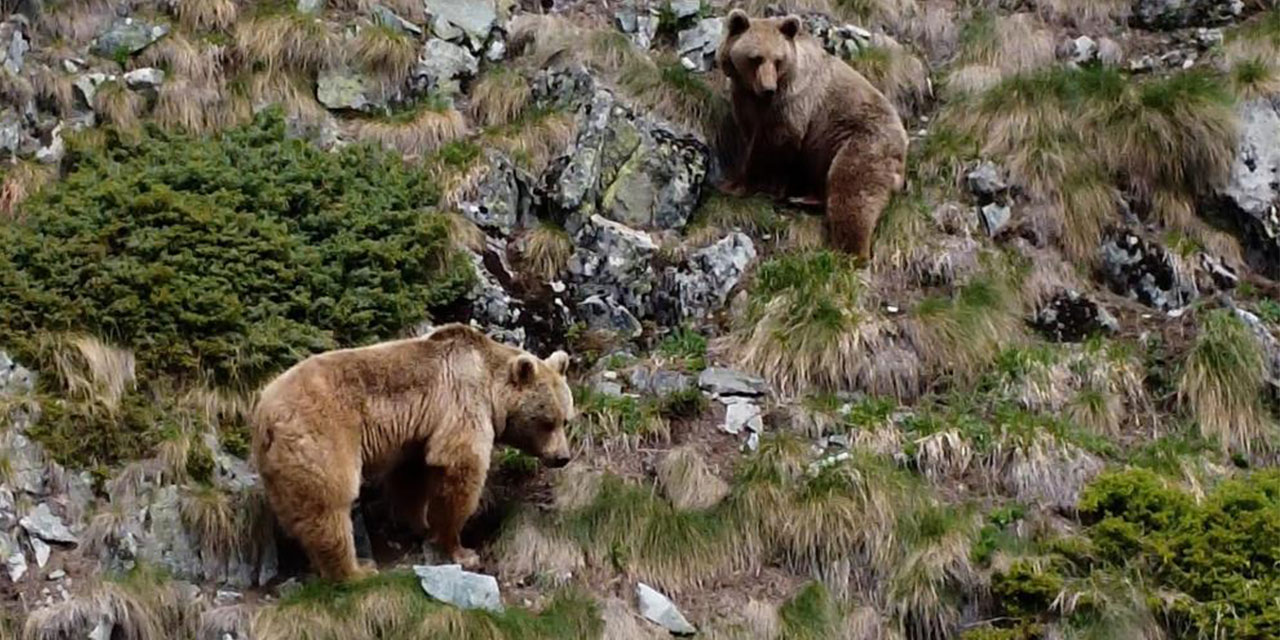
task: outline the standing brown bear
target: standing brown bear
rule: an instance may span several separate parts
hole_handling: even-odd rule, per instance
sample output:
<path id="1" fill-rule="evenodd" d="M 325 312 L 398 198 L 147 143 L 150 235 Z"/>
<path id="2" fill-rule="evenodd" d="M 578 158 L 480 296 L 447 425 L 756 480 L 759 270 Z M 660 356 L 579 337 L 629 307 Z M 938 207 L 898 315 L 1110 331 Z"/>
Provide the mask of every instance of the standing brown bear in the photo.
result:
<path id="1" fill-rule="evenodd" d="M 575 411 L 565 376 L 569 356 L 559 350 L 544 361 L 522 350 L 499 344 L 475 329 L 457 324 L 443 326 L 422 337 L 324 353 L 310 357 L 282 374 L 263 389 L 253 414 L 253 451 L 271 505 L 283 528 L 300 542 L 318 574 L 341 581 L 373 572 L 357 564 L 350 513 L 363 480 L 390 483 L 390 492 L 413 521 L 430 528 L 436 544 L 455 562 L 471 568 L 479 562 L 475 552 L 460 546 L 460 530 L 478 506 L 495 442 L 512 445 L 552 466 L 563 466 L 571 456 L 564 427 Z M 426 468 L 426 475 L 398 473 L 398 468 Z"/>
<path id="2" fill-rule="evenodd" d="M 794 16 L 753 20 L 740 10 L 733 10 L 727 18 L 726 35 L 717 53 L 718 64 L 730 81 L 734 119 L 746 141 L 741 167 L 723 189 L 738 195 L 750 189 L 777 197 L 790 196 L 796 201 L 815 204 L 825 201 L 828 233 L 834 246 L 865 259 L 871 257 L 871 243 L 877 220 L 894 192 L 903 186 L 908 138 L 898 113 L 888 99 L 850 66 L 825 52 L 815 39 L 802 33 L 800 20 Z"/>

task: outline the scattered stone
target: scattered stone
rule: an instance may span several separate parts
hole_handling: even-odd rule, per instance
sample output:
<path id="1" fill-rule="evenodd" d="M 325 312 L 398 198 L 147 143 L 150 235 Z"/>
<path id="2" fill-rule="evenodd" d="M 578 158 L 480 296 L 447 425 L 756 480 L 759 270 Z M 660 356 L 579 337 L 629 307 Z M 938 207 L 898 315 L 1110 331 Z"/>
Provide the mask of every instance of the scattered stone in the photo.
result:
<path id="1" fill-rule="evenodd" d="M 79 91 L 80 95 L 86 106 L 92 109 L 94 104 L 94 99 L 97 87 L 111 78 L 105 74 L 97 72 L 93 72 L 77 77 L 73 82 L 73 86 Z"/>
<path id="2" fill-rule="evenodd" d="M 702 0 L 672 0 L 669 4 L 670 11 L 677 20 L 681 20 L 696 16 L 700 13 L 702 5 Z"/>
<path id="3" fill-rule="evenodd" d="M 497 18 L 495 3 L 487 0 L 424 0 L 425 7 L 433 18 L 433 31 L 439 36 L 451 40 L 456 39 L 439 32 L 442 27 L 452 26 L 461 31 L 467 40 L 472 51 L 480 51 L 496 24 Z"/>
<path id="4" fill-rule="evenodd" d="M 301 13 L 317 13 L 323 10 L 327 0 L 297 0 L 296 5 L 297 11 Z"/>
<path id="5" fill-rule="evenodd" d="M 322 70 L 317 80 L 317 100 L 330 110 L 347 110 L 374 113 L 385 107 L 385 103 L 377 87 L 365 76 L 350 69 L 341 68 Z"/>
<path id="6" fill-rule="evenodd" d="M 830 15 L 820 12 L 810 11 L 799 14 L 805 32 L 816 38 L 823 46 L 826 51 L 842 59 L 850 59 L 862 49 L 871 44 L 873 33 L 857 25 L 834 23 Z M 789 12 L 781 5 L 769 5 L 764 12 L 765 17 L 779 17 Z"/>
<path id="7" fill-rule="evenodd" d="M 10 581 L 16 583 L 26 574 L 28 567 L 24 554 L 19 550 L 11 553 L 6 559 L 6 567 Z"/>
<path id="8" fill-rule="evenodd" d="M 1256 315 L 1248 311 L 1232 305 L 1233 313 L 1247 325 L 1257 338 L 1263 349 L 1267 365 L 1267 380 L 1273 388 L 1280 389 L 1280 341 L 1273 335 L 1269 326 Z"/>
<path id="9" fill-rule="evenodd" d="M 1118 66 L 1123 62 L 1125 57 L 1123 47 L 1115 40 L 1107 37 L 1103 37 L 1098 40 L 1098 48 L 1097 57 L 1104 65 L 1111 66 Z"/>
<path id="10" fill-rule="evenodd" d="M 1195 283 L 1165 248 L 1129 232 L 1109 233 L 1102 244 L 1103 274 L 1109 286 L 1115 293 L 1126 296 L 1163 311 L 1168 311 L 1181 308 L 1199 295 Z"/>
<path id="11" fill-rule="evenodd" d="M 767 393 L 767 386 L 763 378 L 742 372 L 720 367 L 709 367 L 700 374 L 698 380 L 699 387 L 709 393 L 720 396 L 748 396 L 753 397 L 762 396 Z"/>
<path id="12" fill-rule="evenodd" d="M 24 124 L 22 116 L 14 109 L 6 109 L 0 113 L 0 157 L 13 157 L 18 155 L 24 138 Z"/>
<path id="13" fill-rule="evenodd" d="M 721 430 L 733 435 L 738 435 L 745 429 L 753 433 L 757 433 L 763 430 L 762 410 L 759 406 L 751 402 L 739 398 L 738 401 L 726 404 L 725 422 L 720 426 Z"/>
<path id="14" fill-rule="evenodd" d="M 1200 28 L 1196 30 L 1194 38 L 1197 45 L 1203 50 L 1208 50 L 1223 44 L 1225 38 L 1223 30 L 1219 28 Z"/>
<path id="15" fill-rule="evenodd" d="M 615 23 L 619 30 L 628 36 L 634 46 L 641 51 L 646 51 L 650 49 L 661 22 L 659 15 L 653 10 L 639 11 L 633 6 L 627 5 L 618 10 L 614 15 Z"/>
<path id="16" fill-rule="evenodd" d="M 522 346 L 527 336 L 520 323 L 523 314 L 521 302 L 510 296 L 502 285 L 502 281 L 511 282 L 511 275 L 499 259 L 490 260 L 467 249 L 477 279 L 467 297 L 471 305 L 470 314 L 472 323 L 501 341 L 514 346 Z M 491 251 L 485 255 L 500 255 Z M 501 272 L 495 277 L 494 269 Z"/>
<path id="17" fill-rule="evenodd" d="M 606 380 L 599 380 L 593 386 L 593 390 L 597 393 L 609 397 L 618 398 L 624 395 L 621 384 L 617 382 Z"/>
<path id="18" fill-rule="evenodd" d="M 60 162 L 65 155 L 65 141 L 61 134 L 63 125 L 60 123 L 50 131 L 48 144 L 41 146 L 36 152 L 35 157 L 37 161 L 46 164 L 56 164 Z"/>
<path id="19" fill-rule="evenodd" d="M 1158 29 L 1176 29 L 1185 27 L 1219 23 L 1231 20 L 1240 16 L 1244 9 L 1244 0 L 1134 0 L 1132 21 L 1136 26 Z"/>
<path id="20" fill-rule="evenodd" d="M 598 215 L 593 215 L 575 234 L 576 249 L 568 261 L 567 270 L 580 316 L 587 310 L 598 320 L 607 320 L 619 330 L 638 335 L 639 327 L 638 318 L 647 317 L 651 311 L 652 295 L 657 284 L 657 276 L 652 267 L 653 258 L 657 251 L 657 245 L 648 233 L 636 230 Z M 614 307 L 624 308 L 626 315 L 614 311 Z M 589 302 L 593 297 L 605 302 Z"/>
<path id="21" fill-rule="evenodd" d="M 371 8 L 371 12 L 375 20 L 380 24 L 387 27 L 400 30 L 404 34 L 415 37 L 420 37 L 424 34 L 422 28 L 410 21 L 403 18 L 390 9 L 380 4 L 374 4 Z"/>
<path id="22" fill-rule="evenodd" d="M 675 605 L 665 596 L 651 587 L 643 583 L 637 583 L 636 594 L 640 614 L 650 621 L 666 629 L 675 636 L 686 636 L 695 634 L 698 630 L 691 625 Z"/>
<path id="23" fill-rule="evenodd" d="M 215 606 L 228 606 L 236 603 L 243 599 L 243 594 L 237 591 L 224 589 L 218 589 L 215 594 L 214 600 Z"/>
<path id="24" fill-rule="evenodd" d="M 51 572 L 47 577 L 48 580 L 53 581 L 57 581 L 61 580 L 65 578 L 66 574 L 64 570 L 59 569 Z M 64 600 L 65 598 L 65 590 L 64 592 Z"/>
<path id="25" fill-rule="evenodd" d="M 638 393 L 663 396 L 678 392 L 685 391 L 693 387 L 693 383 L 689 376 L 676 371 L 664 370 L 651 371 L 645 367 L 637 367 L 630 372 L 629 383 L 632 390 Z"/>
<path id="26" fill-rule="evenodd" d="M 32 511 L 22 518 L 19 523 L 30 535 L 48 542 L 54 542 L 72 544 L 77 543 L 77 538 L 63 522 L 61 518 L 52 512 L 48 504 L 41 502 Z"/>
<path id="27" fill-rule="evenodd" d="M 1008 186 L 1003 176 L 1000 167 L 990 161 L 984 161 L 966 174 L 966 184 L 971 193 L 980 199 L 980 202 L 988 202 L 1008 190 Z"/>
<path id="28" fill-rule="evenodd" d="M 1011 208 L 1007 205 L 998 204 L 993 202 L 981 207 L 980 211 L 983 227 L 989 236 L 994 238 L 1007 227 L 1012 215 Z"/>
<path id="29" fill-rule="evenodd" d="M 133 18 L 125 18 L 115 22 L 96 38 L 91 48 L 91 53 L 104 58 L 113 59 L 121 55 L 132 55 L 141 51 L 167 34 L 170 27 L 162 24 L 151 24 L 145 21 Z"/>
<path id="30" fill-rule="evenodd" d="M 1033 321 L 1034 326 L 1052 340 L 1060 342 L 1079 342 L 1092 335 L 1100 333 L 1113 333 L 1119 329 L 1117 320 L 1104 308 L 1094 300 L 1075 291 L 1063 291 L 1053 297 L 1039 309 Z"/>
<path id="31" fill-rule="evenodd" d="M 723 20 L 719 18 L 705 18 L 698 21 L 694 27 L 679 32 L 678 37 L 677 51 L 681 58 L 690 62 L 693 70 L 700 72 L 710 71 L 715 65 L 716 52 L 723 37 Z"/>
<path id="32" fill-rule="evenodd" d="M 43 569 L 47 564 L 51 554 L 51 547 L 42 540 L 36 537 L 31 537 L 30 542 L 36 561 L 37 567 Z"/>
<path id="33" fill-rule="evenodd" d="M 133 70 L 126 73 L 123 77 L 127 87 L 134 90 L 149 89 L 156 89 L 164 82 L 165 76 L 165 72 L 156 68 L 147 67 Z"/>
<path id="34" fill-rule="evenodd" d="M 742 446 L 743 451 L 752 452 L 757 451 L 759 447 L 760 435 L 758 431 L 751 431 Z"/>
<path id="35" fill-rule="evenodd" d="M 413 74 L 414 89 L 421 93 L 434 92 L 451 96 L 461 93 L 461 81 L 474 76 L 478 71 L 479 61 L 465 48 L 442 39 L 430 39 L 424 46 Z"/>
<path id="36" fill-rule="evenodd" d="M 434 599 L 465 609 L 482 609 L 494 612 L 501 612 L 503 608 L 497 582 L 493 576 L 474 573 L 462 570 L 460 565 L 449 564 L 434 566 L 417 565 L 413 568 L 415 573 L 420 579 L 423 590 Z"/>

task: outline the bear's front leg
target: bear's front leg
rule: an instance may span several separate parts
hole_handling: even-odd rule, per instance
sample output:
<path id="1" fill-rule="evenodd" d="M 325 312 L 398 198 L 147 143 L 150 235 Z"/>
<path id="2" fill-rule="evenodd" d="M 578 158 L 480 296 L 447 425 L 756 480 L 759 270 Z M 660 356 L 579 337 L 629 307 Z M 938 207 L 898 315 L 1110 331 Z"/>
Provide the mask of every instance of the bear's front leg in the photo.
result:
<path id="1" fill-rule="evenodd" d="M 460 536 L 465 523 L 477 509 L 487 474 L 488 461 L 477 456 L 469 456 L 451 461 L 445 466 L 429 466 L 428 489 L 430 494 L 426 517 L 436 546 L 454 562 L 466 569 L 473 569 L 479 565 L 479 558 L 475 551 L 462 546 Z"/>

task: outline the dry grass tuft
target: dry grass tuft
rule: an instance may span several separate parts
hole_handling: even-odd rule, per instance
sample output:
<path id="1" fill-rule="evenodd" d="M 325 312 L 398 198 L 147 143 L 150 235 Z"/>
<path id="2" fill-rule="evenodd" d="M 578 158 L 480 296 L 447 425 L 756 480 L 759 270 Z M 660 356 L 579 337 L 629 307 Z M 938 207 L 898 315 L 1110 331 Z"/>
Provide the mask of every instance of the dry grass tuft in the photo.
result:
<path id="1" fill-rule="evenodd" d="M 43 106 L 64 117 L 70 115 L 75 104 L 76 99 L 72 76 L 45 65 L 33 65 L 29 76 L 35 99 Z"/>
<path id="2" fill-rule="evenodd" d="M 969 91 L 984 89 L 995 84 L 999 79 L 1049 66 L 1055 62 L 1054 35 L 1035 15 L 1027 13 L 999 16 L 987 10 L 978 10 L 961 28 L 956 68 L 947 82 L 946 89 L 953 95 L 962 95 Z"/>
<path id="3" fill-rule="evenodd" d="M 973 278 L 958 289 L 952 297 L 927 299 L 917 306 L 911 324 L 912 342 L 926 367 L 939 374 L 950 375 L 965 386 L 974 382 L 988 363 L 992 354 L 1002 346 L 1018 343 L 1025 335 L 1015 297 L 1010 293 L 1008 284 L 1000 274 Z"/>
<path id="4" fill-rule="evenodd" d="M 456 212 L 449 212 L 444 215 L 449 226 L 450 236 L 455 245 L 463 247 L 477 253 L 482 253 L 487 245 L 485 232 L 472 221 L 461 214 Z"/>
<path id="5" fill-rule="evenodd" d="M 847 63 L 864 76 L 893 102 L 903 116 L 916 113 L 923 108 L 932 91 L 928 71 L 923 62 L 894 40 L 881 34 L 874 34 L 870 46 L 863 48 Z"/>
<path id="6" fill-rule="evenodd" d="M 311 74 L 340 63 L 343 57 L 342 44 L 337 36 L 329 31 L 323 22 L 314 17 L 291 11 L 261 15 L 238 22 L 235 34 L 236 46 L 242 59 L 251 60 L 272 72 L 297 72 Z"/>
<path id="7" fill-rule="evenodd" d="M 245 86 L 249 105 L 259 105 L 270 104 L 279 105 L 288 117 L 310 124 L 319 123 L 330 115 L 316 99 L 311 81 L 303 74 L 269 70 L 252 74 Z M 239 89 L 233 89 L 228 106 L 228 115 L 237 115 L 242 101 L 234 93 Z"/>
<path id="8" fill-rule="evenodd" d="M 28 616 L 22 631 L 22 640 L 61 640 L 74 637 L 100 624 L 113 631 L 113 637 L 135 640 L 159 640 L 178 637 L 195 637 L 199 614 L 195 604 L 174 584 L 145 573 L 127 576 L 122 582 L 106 582 L 95 586 L 86 593 L 57 604 L 35 610 Z"/>
<path id="9" fill-rule="evenodd" d="M 533 582 L 545 586 L 563 586 L 580 573 L 586 567 L 582 550 L 570 540 L 556 534 L 543 531 L 530 519 L 524 518 L 519 520 L 497 543 L 495 551 L 499 566 L 498 572 L 503 580 L 528 584 L 533 577 Z"/>
<path id="10" fill-rule="evenodd" d="M 57 167 L 26 161 L 21 161 L 9 167 L 0 180 L 0 219 L 11 219 L 17 217 L 20 205 L 29 197 L 33 195 L 57 176 Z"/>
<path id="11" fill-rule="evenodd" d="M 651 61 L 647 57 L 625 63 L 618 81 L 632 99 L 640 105 L 685 128 L 713 137 L 729 113 L 729 104 L 723 89 L 724 83 L 706 78 L 683 67 L 678 61 L 666 60 Z M 713 73 L 711 78 L 719 78 Z"/>
<path id="12" fill-rule="evenodd" d="M 183 79 L 198 84 L 219 84 L 223 82 L 230 52 L 228 46 L 204 41 L 193 41 L 180 31 L 168 35 L 139 54 L 138 59 L 141 65 L 164 68 L 169 74 L 170 79 Z"/>
<path id="13" fill-rule="evenodd" d="M 418 58 L 418 43 L 397 28 L 383 25 L 364 26 L 356 36 L 353 46 L 353 61 L 367 72 L 378 77 L 382 85 L 387 88 L 394 88 L 404 83 L 416 65 Z"/>
<path id="14" fill-rule="evenodd" d="M 57 373 L 68 393 L 112 411 L 117 409 L 124 394 L 136 385 L 136 364 L 134 356 L 130 351 L 113 347 L 95 338 L 84 336 L 70 336 L 52 345 L 52 359 Z"/>
<path id="15" fill-rule="evenodd" d="M 482 138 L 485 145 L 502 150 L 522 167 L 535 175 L 540 175 L 551 161 L 565 153 L 577 134 L 575 118 L 572 114 L 554 111 L 527 115 L 506 125 L 490 129 Z"/>
<path id="16" fill-rule="evenodd" d="M 171 10 L 178 19 L 182 26 L 189 31 L 207 30 L 212 31 L 227 31 L 235 24 L 238 14 L 238 7 L 235 0 L 171 0 L 169 5 Z"/>
<path id="17" fill-rule="evenodd" d="M 955 634 L 964 614 L 956 595 L 976 592 L 980 582 L 977 569 L 971 562 L 971 553 L 979 525 L 977 518 L 937 506 L 927 506 L 908 516 L 898 532 L 906 549 L 888 586 L 888 613 L 896 620 L 901 631 L 910 638 L 948 638 Z"/>
<path id="18" fill-rule="evenodd" d="M 709 469 L 703 457 L 692 447 L 685 446 L 671 450 L 658 465 L 658 484 L 667 498 L 678 510 L 703 510 L 711 508 L 725 498 L 729 491 L 729 486 Z"/>
<path id="19" fill-rule="evenodd" d="M 38 21 L 38 28 L 52 40 L 77 45 L 87 44 L 115 18 L 113 3 L 108 0 L 73 0 L 47 4 Z"/>
<path id="20" fill-rule="evenodd" d="M 141 115 L 145 102 L 142 96 L 128 89 L 122 81 L 112 80 L 99 85 L 94 96 L 94 110 L 107 123 L 113 126 L 122 136 L 134 138 L 140 135 L 142 126 Z"/>
<path id="21" fill-rule="evenodd" d="M 518 243 L 520 251 L 520 269 L 543 282 L 549 282 L 558 279 L 563 272 L 574 250 L 573 241 L 563 229 L 540 221 L 537 226 L 523 235 Z"/>
<path id="22" fill-rule="evenodd" d="M 909 398 L 919 392 L 920 374 L 918 359 L 898 343 L 895 325 L 875 311 L 875 304 L 865 300 L 867 284 L 850 259 L 828 251 L 781 255 L 758 266 L 746 313 L 739 317 L 732 339 L 742 365 L 766 377 L 785 395 L 796 395 L 806 391 L 859 389 L 873 394 Z"/>
<path id="23" fill-rule="evenodd" d="M 1258 339 L 1246 324 L 1230 310 L 1217 310 L 1207 313 L 1201 321 L 1199 333 L 1184 363 L 1177 394 L 1180 405 L 1196 420 L 1203 435 L 1207 438 L 1215 439 L 1226 449 L 1248 453 L 1269 449 L 1272 443 L 1275 426 L 1264 404 L 1263 395 L 1268 373 L 1264 352 Z"/>
<path id="24" fill-rule="evenodd" d="M 246 123 L 252 119 L 252 107 L 247 97 L 236 91 L 223 86 L 194 84 L 182 79 L 175 79 L 164 83 L 159 89 L 152 117 L 160 127 L 170 130 L 180 130 L 198 134 L 206 134 L 224 130 Z M 306 97 L 295 96 L 299 101 Z"/>
<path id="25" fill-rule="evenodd" d="M 450 143 L 461 139 L 468 134 L 465 118 L 455 109 L 441 105 L 425 104 L 409 112 L 388 117 L 361 121 L 355 128 L 355 134 L 358 139 L 376 142 L 386 148 L 396 150 L 409 159 L 420 159 Z"/>
<path id="26" fill-rule="evenodd" d="M 523 114 L 531 96 L 530 84 L 519 72 L 503 67 L 497 67 L 488 71 L 479 78 L 472 88 L 470 95 L 471 102 L 468 108 L 468 115 L 473 121 L 485 127 L 500 126 L 510 124 Z"/>
<path id="27" fill-rule="evenodd" d="M 1059 23 L 1065 20 L 1077 27 L 1109 27 L 1117 23 L 1123 23 L 1130 15 L 1132 3 L 1127 0 L 1039 0 L 1035 5 L 1049 20 Z"/>

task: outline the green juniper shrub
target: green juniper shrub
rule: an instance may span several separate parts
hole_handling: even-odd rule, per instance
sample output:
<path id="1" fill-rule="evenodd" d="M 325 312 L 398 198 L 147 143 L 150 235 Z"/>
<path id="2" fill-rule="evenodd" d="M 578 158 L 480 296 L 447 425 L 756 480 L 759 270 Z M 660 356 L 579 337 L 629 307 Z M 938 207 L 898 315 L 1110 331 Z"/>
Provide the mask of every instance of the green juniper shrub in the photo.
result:
<path id="1" fill-rule="evenodd" d="M 0 302 L 0 341 L 21 353 L 32 351 L 32 339 L 43 332 L 86 331 L 136 352 L 142 371 L 191 378 L 209 377 L 215 384 L 252 386 L 311 352 L 391 337 L 462 294 L 472 279 L 470 268 L 451 245 L 446 222 L 428 211 L 434 189 L 426 178 L 386 152 L 359 145 L 332 154 L 286 136 L 284 118 L 276 111 L 262 114 L 253 124 L 209 140 L 152 131 L 135 143 L 114 139 L 101 149 L 70 149 L 66 178 L 26 203 L 20 222 L 0 226 L 0 287 L 7 293 Z"/>

